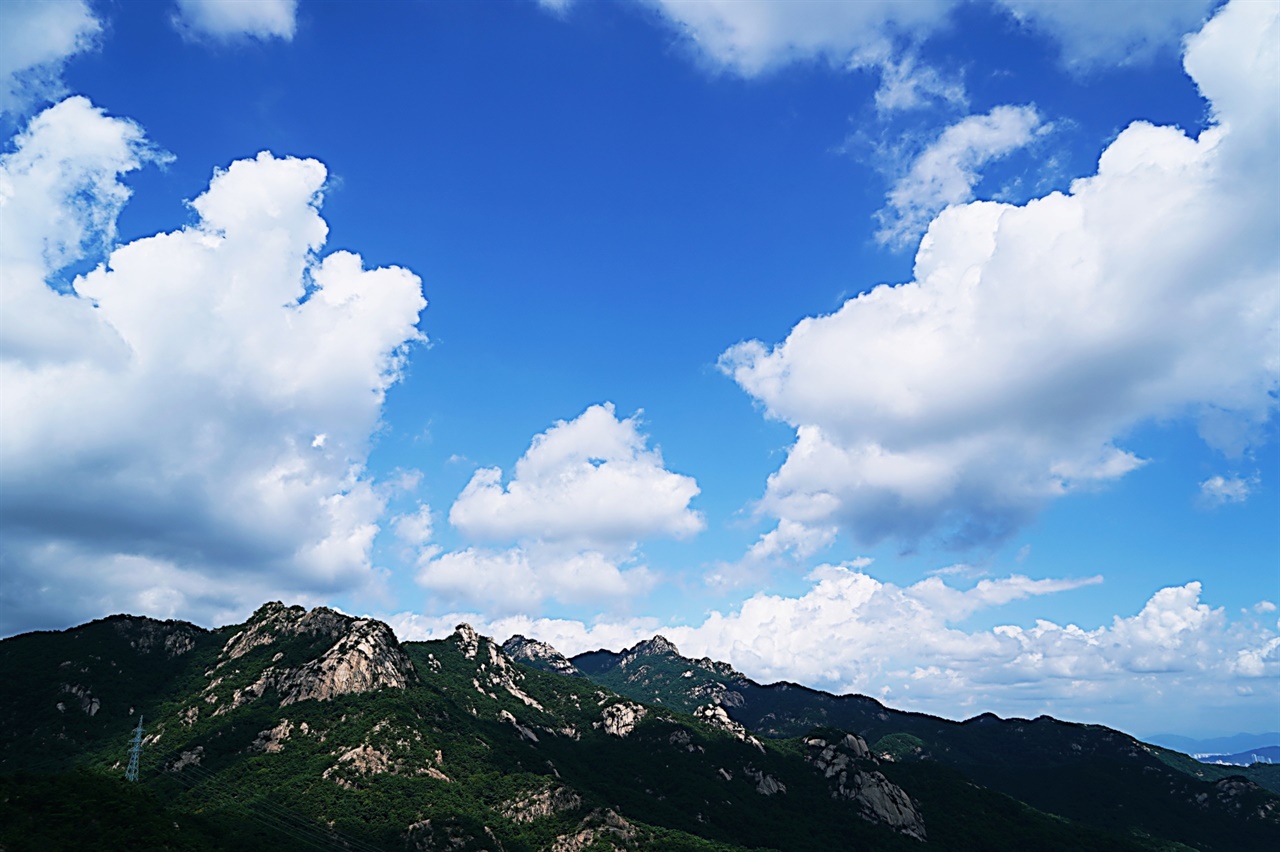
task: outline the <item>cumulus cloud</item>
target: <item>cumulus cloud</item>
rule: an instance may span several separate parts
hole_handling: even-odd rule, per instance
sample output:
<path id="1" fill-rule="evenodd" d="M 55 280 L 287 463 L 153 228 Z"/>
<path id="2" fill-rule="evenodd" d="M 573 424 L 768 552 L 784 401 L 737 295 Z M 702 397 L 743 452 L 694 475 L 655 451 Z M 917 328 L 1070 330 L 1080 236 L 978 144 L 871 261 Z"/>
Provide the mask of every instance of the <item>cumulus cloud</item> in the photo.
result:
<path id="1" fill-rule="evenodd" d="M 649 0 L 707 60 L 743 76 L 753 76 L 795 61 L 821 60 L 842 67 L 856 50 L 874 48 L 890 33 L 924 33 L 943 25 L 953 4 L 950 0 L 925 0 L 921 2 L 902 2 L 898 0 L 872 0 L 868 2 L 796 3 L 779 0 L 745 3 L 731 0 Z"/>
<path id="2" fill-rule="evenodd" d="M 426 504 L 420 504 L 415 512 L 396 516 L 392 522 L 392 528 L 395 535 L 401 542 L 416 547 L 421 547 L 430 542 L 433 536 L 434 530 L 431 508 Z"/>
<path id="3" fill-rule="evenodd" d="M 482 606 L 487 614 L 504 615 L 537 609 L 550 599 L 568 604 L 590 604 L 596 608 L 615 606 L 626 600 L 647 593 L 657 580 L 645 565 L 626 564 L 630 561 L 598 551 L 562 547 L 536 542 L 501 550 L 470 548 L 423 559 L 418 579 L 442 606 Z"/>
<path id="4" fill-rule="evenodd" d="M 902 246 L 919 239 L 935 216 L 946 207 L 972 200 L 974 188 L 981 176 L 978 169 L 1027 145 L 1049 129 L 1033 106 L 997 106 L 986 115 L 971 115 L 949 126 L 915 158 L 904 176 L 897 180 L 887 196 L 887 207 L 878 216 L 883 227 L 876 235 L 879 242 Z"/>
<path id="5" fill-rule="evenodd" d="M 798 61 L 825 61 L 839 67 L 860 52 L 873 51 L 887 39 L 917 43 L 945 27 L 959 0 L 834 0 L 830 2 L 795 3 L 790 0 L 642 0 L 655 8 L 701 55 L 716 66 L 749 77 Z M 1182 35 L 1197 28 L 1214 4 L 1214 0 L 1136 0 L 1120 3 L 1083 3 L 1076 0 L 995 0 L 995 4 L 1026 26 L 1060 43 L 1065 64 L 1080 68 L 1142 61 L 1161 48 L 1176 48 Z M 927 73 L 920 82 L 928 86 Z"/>
<path id="6" fill-rule="evenodd" d="M 0 326 L 0 480 L 0 559 L 7 630 L 123 610 L 215 620 L 241 614 L 269 593 L 306 598 L 374 583 L 369 554 L 385 501 L 363 473 L 370 435 L 378 422 L 385 392 L 398 378 L 424 302 L 418 277 L 400 268 L 365 269 L 359 256 L 345 251 L 321 255 L 328 228 L 319 211 L 327 169 L 318 161 L 260 155 L 215 173 L 207 191 L 191 203 L 195 224 L 112 248 L 105 261 L 60 292 L 48 285 L 67 264 L 94 257 L 112 243 L 116 215 L 130 195 L 119 176 L 155 158 L 137 125 L 104 114 L 82 98 L 72 98 L 37 116 L 0 161 L 0 228 L 4 233 L 0 301 L 6 316 L 23 318 Z"/>
<path id="7" fill-rule="evenodd" d="M 1054 497 L 1111 482 L 1144 462 L 1118 444 L 1132 427 L 1157 418 L 1199 417 L 1207 440 L 1224 451 L 1238 451 L 1274 412 L 1280 373 L 1274 342 L 1279 325 L 1280 215 L 1272 193 L 1280 178 L 1280 10 L 1274 4 L 1235 3 L 1188 41 L 1185 65 L 1212 107 L 1215 124 L 1198 137 L 1143 122 L 1132 123 L 1102 154 L 1096 174 L 1022 206 L 980 201 L 948 208 L 933 221 L 916 255 L 914 282 L 880 287 L 848 301 L 834 314 L 802 320 L 776 347 L 750 340 L 725 351 L 720 366 L 777 418 L 796 427 L 796 440 L 781 468 L 769 477 L 761 509 L 812 528 L 835 523 L 867 544 L 893 536 L 911 542 L 934 534 L 961 545 L 1003 538 Z"/>
<path id="8" fill-rule="evenodd" d="M 208 37 L 223 40 L 241 37 L 249 37 L 265 40 L 276 37 L 291 42 L 296 30 L 296 0 L 176 0 L 177 10 L 172 19 L 175 27 L 185 35 L 193 37 Z"/>
<path id="9" fill-rule="evenodd" d="M 1217 0 L 1127 0 L 1121 3 L 1100 2 L 1086 3 L 1075 0 L 996 0 L 1024 26 L 1044 33 L 1059 43 L 1063 62 L 1070 68 L 1086 70 L 1105 65 L 1126 65 L 1145 61 L 1159 50 L 1176 47 L 1184 34 L 1198 29 L 1216 4 Z"/>
<path id="10" fill-rule="evenodd" d="M 989 710 L 1008 715 L 1034 716 L 1046 711 L 1081 719 L 1102 713 L 1136 727 L 1170 693 L 1214 707 L 1236 694 L 1235 686 L 1254 689 L 1255 715 L 1264 714 L 1279 696 L 1280 641 L 1273 627 L 1227 620 L 1223 611 L 1202 603 L 1200 583 L 1160 589 L 1133 615 L 1119 615 L 1093 629 L 1039 619 L 1032 626 L 1002 625 L 989 629 L 964 629 L 963 619 L 1014 601 L 1064 592 L 1099 583 L 1102 578 L 1036 579 L 1020 576 L 984 580 L 964 591 L 934 577 L 906 587 L 880 581 L 850 565 L 823 565 L 809 574 L 810 589 L 795 597 L 758 593 L 728 613 L 714 612 L 699 626 L 664 625 L 652 619 L 602 620 L 592 624 L 571 620 L 514 616 L 491 619 L 464 612 L 429 618 L 406 613 L 390 618 L 397 631 L 409 638 L 439 638 L 464 619 L 500 639 L 517 632 L 546 641 L 568 655 L 604 647 L 616 650 L 658 633 L 672 639 L 686 656 L 721 658 L 760 682 L 789 680 L 841 692 L 858 692 L 892 700 L 894 706 L 956 717 Z"/>
<path id="11" fill-rule="evenodd" d="M 31 104 L 56 98 L 65 92 L 60 75 L 67 58 L 92 48 L 103 27 L 85 0 L 66 0 L 62 2 L 42 2 L 38 0 L 7 0 L 0 4 L 0 114 L 20 112 Z"/>
<path id="12" fill-rule="evenodd" d="M 516 463 L 512 479 L 504 487 L 501 468 L 478 469 L 449 512 L 450 522 L 468 535 L 485 539 L 537 539 L 545 541 L 579 541 L 596 547 L 661 535 L 685 539 L 705 527 L 701 515 L 687 506 L 700 491 L 694 478 L 666 471 L 660 451 L 649 448 L 635 417 L 619 420 L 611 403 L 591 406 L 573 421 L 561 421 L 534 438 L 530 447 Z"/>
<path id="13" fill-rule="evenodd" d="M 823 550 L 834 541 L 838 531 L 834 526 L 822 527 L 809 527 L 788 519 L 782 519 L 774 529 L 763 534 L 748 550 L 747 559 L 755 561 L 773 559 L 786 554 L 791 555 L 798 559 L 805 559 Z"/>
<path id="14" fill-rule="evenodd" d="M 591 406 L 572 421 L 560 421 L 534 438 L 505 486 L 501 468 L 478 469 L 449 512 L 450 523 L 471 538 L 516 542 L 507 549 L 472 548 L 443 554 L 426 551 L 419 560 L 418 582 L 451 605 L 484 605 L 488 611 L 510 613 L 554 600 L 575 605 L 592 601 L 615 604 L 649 591 L 657 578 L 637 559 L 639 541 L 655 536 L 686 538 L 704 529 L 703 517 L 687 505 L 700 491 L 693 478 L 668 471 L 658 449 L 650 449 L 635 417 L 619 420 L 611 403 Z"/>

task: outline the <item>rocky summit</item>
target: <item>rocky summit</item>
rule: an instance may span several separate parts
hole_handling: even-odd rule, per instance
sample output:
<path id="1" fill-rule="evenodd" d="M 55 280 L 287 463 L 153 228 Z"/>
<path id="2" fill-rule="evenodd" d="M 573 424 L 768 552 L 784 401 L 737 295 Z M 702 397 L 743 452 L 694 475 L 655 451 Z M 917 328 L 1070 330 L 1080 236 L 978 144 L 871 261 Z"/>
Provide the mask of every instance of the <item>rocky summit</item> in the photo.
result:
<path id="1" fill-rule="evenodd" d="M 952 850 L 1005 849 L 1228 850 L 1280 848 L 1280 780 L 1273 766 L 1210 766 L 1106 728 L 1049 719 L 1000 719 L 988 714 L 962 722 L 896 711 L 864 696 L 834 696 L 793 684 L 760 685 L 723 662 L 686 658 L 660 635 L 619 652 L 600 650 L 569 659 L 545 643 L 518 635 L 500 644 L 463 623 L 441 640 L 400 643 L 386 624 L 321 607 L 309 610 L 269 602 L 242 624 L 210 630 L 183 622 L 116 616 L 57 633 L 32 633 L 0 643 L 0 850 L 100 847 L 104 849 L 589 850 Z M 123 780 L 138 723 L 142 729 L 137 783 Z"/>

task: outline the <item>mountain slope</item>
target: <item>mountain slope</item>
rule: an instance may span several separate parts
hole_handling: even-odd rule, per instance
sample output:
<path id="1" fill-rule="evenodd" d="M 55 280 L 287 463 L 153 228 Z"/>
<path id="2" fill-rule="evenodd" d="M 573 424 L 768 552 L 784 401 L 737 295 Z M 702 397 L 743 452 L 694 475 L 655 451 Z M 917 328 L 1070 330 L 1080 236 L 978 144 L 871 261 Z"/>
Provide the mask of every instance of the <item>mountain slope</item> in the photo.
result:
<path id="1" fill-rule="evenodd" d="M 1105 727 L 1064 722 L 1048 717 L 1003 720 L 989 713 L 961 722 L 894 710 L 865 695 L 835 696 L 794 684 L 760 685 L 723 663 L 682 657 L 672 643 L 659 636 L 620 652 L 594 651 L 568 660 L 598 683 L 630 697 L 688 711 L 712 703 L 748 730 L 763 737 L 790 737 L 820 725 L 860 733 L 882 760 L 903 763 L 937 763 L 957 769 L 969 780 L 1014 796 L 1034 807 L 1110 830 L 1131 830 L 1213 848 L 1229 836 L 1248 845 L 1274 836 L 1280 816 L 1275 793 L 1280 790 L 1280 767 L 1261 765 L 1250 767 L 1209 766 Z"/>
<path id="2" fill-rule="evenodd" d="M 511 648 L 514 654 L 551 670 L 525 666 L 465 624 L 444 641 L 400 643 L 381 622 L 275 603 L 262 606 L 246 624 L 208 631 L 190 624 L 117 616 L 59 633 L 36 633 L 0 641 L 0 850 L 67 848 L 67 823 L 91 827 L 102 848 L 211 849 L 577 849 L 730 850 L 753 849 L 1173 849 L 1182 838 L 1222 832 L 1205 850 L 1278 839 L 1275 824 L 1239 810 L 1226 824 L 1220 817 L 1231 802 L 1274 808 L 1278 797 L 1240 782 L 1223 791 L 1187 775 L 1188 792 L 1207 792 L 1204 805 L 1168 831 L 1150 832 L 1143 823 L 1064 818 L 1057 782 L 1009 796 L 962 769 L 929 759 L 888 759 L 850 726 L 818 724 L 789 737 L 768 737 L 745 727 L 732 698 L 692 704 L 689 662 L 665 641 L 571 663 L 546 648 Z M 668 667 L 684 691 L 640 699 L 591 679 L 622 671 L 622 683 L 648 665 L 638 681 L 651 690 L 654 670 Z M 138 717 L 146 725 L 139 784 L 121 781 Z M 698 670 L 736 683 L 743 678 L 726 665 L 707 660 Z M 940 740 L 928 745 L 942 754 L 968 752 Z M 999 724 L 984 736 L 1000 748 Z M 803 707 L 795 705 L 788 724 L 798 726 Z M 1157 793 L 1144 787 L 1137 811 Z"/>

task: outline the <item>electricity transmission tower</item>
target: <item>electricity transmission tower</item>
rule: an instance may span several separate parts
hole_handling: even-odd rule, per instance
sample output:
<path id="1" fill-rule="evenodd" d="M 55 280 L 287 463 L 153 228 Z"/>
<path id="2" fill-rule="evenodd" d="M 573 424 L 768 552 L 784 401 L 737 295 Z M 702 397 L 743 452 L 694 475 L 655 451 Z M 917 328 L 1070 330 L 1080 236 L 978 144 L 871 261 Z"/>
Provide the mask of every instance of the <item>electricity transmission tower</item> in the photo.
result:
<path id="1" fill-rule="evenodd" d="M 143 725 L 143 718 L 140 714 L 138 726 L 134 731 L 134 737 L 131 743 L 129 763 L 124 777 L 128 781 L 138 781 L 139 760 L 142 749 Z"/>

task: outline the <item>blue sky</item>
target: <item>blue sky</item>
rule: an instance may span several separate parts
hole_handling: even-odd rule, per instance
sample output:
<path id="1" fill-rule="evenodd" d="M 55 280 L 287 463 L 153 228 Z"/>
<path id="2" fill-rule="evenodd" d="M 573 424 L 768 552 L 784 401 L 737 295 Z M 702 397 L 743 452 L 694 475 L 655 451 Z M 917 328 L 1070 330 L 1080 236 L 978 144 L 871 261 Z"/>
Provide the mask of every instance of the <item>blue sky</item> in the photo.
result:
<path id="1" fill-rule="evenodd" d="M 404 639 L 445 635 L 462 619 L 493 635 L 533 634 L 570 653 L 666 634 L 687 654 L 725 659 L 758 680 L 788 679 L 947 716 L 1049 714 L 1146 733 L 1213 735 L 1280 727 L 1280 453 L 1275 416 L 1280 380 L 1280 5 L 1273 2 L 641 2 L 70 2 L 0 6 L 0 105 L 6 142 L 0 165 L 0 393 L 0 632 L 57 629 L 120 611 L 215 625 L 242 619 L 265 599 L 328 605 L 387 619 Z"/>

